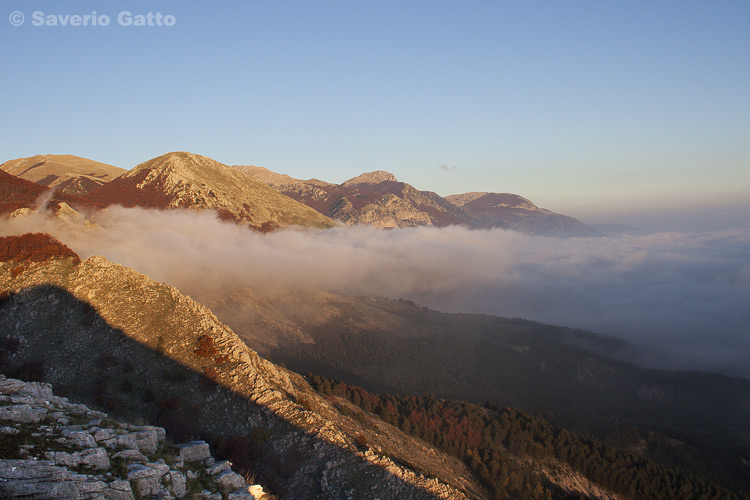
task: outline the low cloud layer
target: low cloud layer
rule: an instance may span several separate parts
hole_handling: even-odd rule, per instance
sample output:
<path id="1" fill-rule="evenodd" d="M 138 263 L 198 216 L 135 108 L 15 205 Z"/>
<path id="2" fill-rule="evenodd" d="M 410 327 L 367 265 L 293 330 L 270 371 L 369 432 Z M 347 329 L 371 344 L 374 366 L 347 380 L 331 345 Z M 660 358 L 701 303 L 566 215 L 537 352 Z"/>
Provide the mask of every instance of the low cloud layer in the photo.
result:
<path id="1" fill-rule="evenodd" d="M 218 221 L 212 214 L 176 211 L 160 212 L 135 209 L 112 208 L 96 217 L 99 229 L 84 230 L 51 223 L 38 215 L 0 226 L 2 235 L 37 230 L 53 233 L 83 257 L 99 254 L 197 296 L 199 290 L 248 286 L 257 290 L 314 288 L 354 295 L 371 294 L 412 299 L 418 303 L 444 311 L 476 312 L 523 318 L 612 334 L 648 348 L 652 355 L 646 362 L 672 368 L 697 368 L 750 377 L 746 360 L 750 357 L 750 230 L 729 230 L 700 233 L 664 233 L 642 236 L 565 240 L 527 236 L 501 230 L 478 231 L 459 228 L 418 228 L 386 231 L 367 228 L 341 228 L 324 231 L 285 231 L 264 235 Z"/>

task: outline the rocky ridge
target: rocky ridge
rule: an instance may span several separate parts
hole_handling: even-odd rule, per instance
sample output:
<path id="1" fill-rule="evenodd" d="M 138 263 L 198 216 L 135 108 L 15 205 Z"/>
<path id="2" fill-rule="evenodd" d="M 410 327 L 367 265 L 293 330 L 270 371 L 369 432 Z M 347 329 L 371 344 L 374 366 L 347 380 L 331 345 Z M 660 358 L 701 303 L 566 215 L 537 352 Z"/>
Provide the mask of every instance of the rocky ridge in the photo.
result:
<path id="1" fill-rule="evenodd" d="M 350 225 L 364 224 L 379 228 L 413 227 L 426 225 L 443 226 L 454 224 L 470 224 L 470 220 L 463 211 L 432 192 L 420 191 L 405 183 L 399 182 L 393 174 L 383 171 L 377 171 L 363 174 L 339 184 L 334 184 L 312 179 L 304 181 L 280 174 L 276 174 L 260 167 L 235 166 L 235 168 L 247 173 L 282 193 L 332 218 Z"/>
<path id="2" fill-rule="evenodd" d="M 130 171 L 87 195 L 87 199 L 107 206 L 117 204 L 128 207 L 135 206 L 160 209 L 183 208 L 199 211 L 216 210 L 223 219 L 258 227 L 277 227 L 298 226 L 324 228 L 335 226 L 334 222 L 323 215 L 270 188 L 265 184 L 243 173 L 204 156 L 183 152 L 172 152 L 140 164 Z"/>
<path id="3" fill-rule="evenodd" d="M 462 194 L 447 196 L 446 200 L 465 210 L 475 221 L 475 228 L 499 228 L 510 229 L 533 235 L 580 237 L 591 237 L 602 236 L 601 232 L 590 226 L 574 218 L 558 214 L 538 207 L 528 199 L 509 193 L 470 192 Z"/>
<path id="4" fill-rule="evenodd" d="M 507 193 L 468 193 L 443 197 L 428 191 L 421 191 L 406 183 L 401 182 L 391 173 L 383 171 L 365 173 L 339 184 L 328 183 L 314 179 L 300 180 L 259 167 L 245 166 L 233 167 L 254 177 L 292 198 L 330 217 L 350 225 L 363 224 L 381 228 L 462 225 L 477 229 L 502 228 L 534 235 L 559 236 L 602 236 L 598 231 L 578 220 L 540 208 L 521 196 Z"/>
<path id="5" fill-rule="evenodd" d="M 231 462 L 218 462 L 212 457 L 207 442 L 197 441 L 175 445 L 168 444 L 164 428 L 142 425 L 134 425 L 113 420 L 105 413 L 93 410 L 84 405 L 71 403 L 65 398 L 54 395 L 49 384 L 8 379 L 0 374 L 0 432 L 3 442 L 0 452 L 0 497 L 9 498 L 70 500 L 103 498 L 110 500 L 133 500 L 137 497 L 170 500 L 176 498 L 216 500 L 259 500 L 264 497 L 261 485 L 247 485 L 244 478 L 231 470 Z"/>
<path id="6" fill-rule="evenodd" d="M 0 329 L 7 348 L 3 370 L 29 371 L 65 389 L 66 394 L 103 407 L 118 417 L 158 422 L 176 435 L 263 436 L 255 471 L 263 477 L 282 477 L 284 482 L 275 487 L 291 498 L 346 498 L 377 490 L 380 498 L 485 498 L 481 487 L 461 463 L 394 429 L 389 433 L 378 432 L 341 414 L 335 405 L 315 392 L 301 376 L 269 363 L 247 347 L 207 309 L 171 287 L 154 282 L 139 273 L 111 263 L 99 256 L 76 263 L 68 258 L 26 263 L 20 273 L 10 273 L 18 265 L 10 260 L 0 264 L 0 290 L 6 294 L 1 301 Z"/>

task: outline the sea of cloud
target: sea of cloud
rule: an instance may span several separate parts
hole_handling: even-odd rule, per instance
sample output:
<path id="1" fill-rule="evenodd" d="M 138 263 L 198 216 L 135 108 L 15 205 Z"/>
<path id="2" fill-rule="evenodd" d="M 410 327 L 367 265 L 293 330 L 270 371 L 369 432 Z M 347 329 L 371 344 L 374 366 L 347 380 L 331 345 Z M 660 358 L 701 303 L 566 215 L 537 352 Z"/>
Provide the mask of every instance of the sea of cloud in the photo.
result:
<path id="1" fill-rule="evenodd" d="M 422 305 L 448 312 L 475 312 L 523 318 L 612 334 L 646 348 L 649 354 L 641 361 L 656 366 L 710 370 L 750 378 L 750 233 L 750 229 L 722 230 L 698 233 L 659 233 L 651 235 L 561 239 L 527 236 L 505 230 L 471 230 L 460 227 L 387 230 L 343 227 L 327 230 L 287 230 L 265 235 L 231 224 L 220 222 L 213 214 L 182 211 L 156 211 L 114 207 L 94 216 L 98 227 L 84 230 L 80 224 L 60 224 L 38 214 L 0 225 L 0 235 L 42 230 L 55 235 L 84 258 L 96 254 L 137 270 L 197 297 L 215 290 L 246 286 L 258 291 L 321 289 L 351 295 L 375 295 L 411 299 Z"/>

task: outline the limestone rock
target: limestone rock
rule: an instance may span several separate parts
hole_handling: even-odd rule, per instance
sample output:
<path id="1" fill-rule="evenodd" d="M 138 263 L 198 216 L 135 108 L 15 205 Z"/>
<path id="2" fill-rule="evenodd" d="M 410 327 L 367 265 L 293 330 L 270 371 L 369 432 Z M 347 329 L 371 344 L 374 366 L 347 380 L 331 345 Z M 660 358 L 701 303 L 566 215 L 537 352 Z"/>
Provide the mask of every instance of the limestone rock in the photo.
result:
<path id="1" fill-rule="evenodd" d="M 125 480 L 116 480 L 108 483 L 103 492 L 105 500 L 135 500 L 130 483 Z"/>
<path id="2" fill-rule="evenodd" d="M 166 464 L 154 463 L 148 463 L 146 464 L 132 464 L 128 466 L 128 472 L 127 477 L 136 493 L 141 496 L 161 496 L 168 492 L 162 483 L 162 478 L 169 472 L 169 468 Z"/>
<path id="3" fill-rule="evenodd" d="M 4 407 L 0 407 L 0 421 L 7 421 L 23 423 L 38 423 L 47 414 L 47 410 L 43 408 L 33 408 L 26 404 L 21 404 Z"/>
<path id="4" fill-rule="evenodd" d="M 5 395 L 14 394 L 18 392 L 23 389 L 25 385 L 22 381 L 13 379 L 6 379 L 5 375 L 0 375 L 0 394 Z"/>
<path id="5" fill-rule="evenodd" d="M 239 489 L 245 487 L 246 484 L 244 478 L 240 475 L 234 472 L 230 471 L 223 471 L 216 476 L 216 481 L 222 488 L 227 490 L 234 491 Z"/>
<path id="6" fill-rule="evenodd" d="M 183 457 L 173 457 L 175 468 L 182 467 L 185 458 L 193 461 L 192 470 L 185 472 L 171 469 L 164 460 L 150 461 L 147 455 L 172 449 L 161 447 L 166 435 L 162 427 L 138 426 L 105 420 L 106 415 L 54 396 L 48 384 L 27 383 L 0 377 L 0 385 L 6 393 L 0 395 L 6 415 L 18 421 L 12 426 L 0 427 L 0 434 L 14 436 L 23 432 L 28 433 L 28 440 L 10 441 L 10 452 L 28 457 L 24 460 L 4 460 L 0 454 L 0 498 L 51 500 L 133 500 L 137 498 L 156 498 L 166 500 L 185 497 L 187 493 L 187 481 L 211 477 L 222 478 L 213 485 L 230 491 L 245 487 L 243 478 L 231 471 L 231 463 L 224 461 L 214 464 L 207 443 L 199 441 L 177 446 Z M 222 500 L 221 492 L 206 491 L 195 498 Z M 111 459 L 131 462 L 124 471 L 111 468 Z M 85 424 L 72 426 L 67 423 L 74 417 L 96 418 Z M 50 408 L 54 410 L 41 422 L 40 417 Z M 114 452 L 122 444 L 129 445 L 126 449 Z M 69 450 L 59 452 L 60 443 Z M 252 498 L 238 494 L 231 498 Z M 203 467 L 212 465 L 210 474 Z M 80 472 L 90 470 L 88 475 Z"/>
<path id="7" fill-rule="evenodd" d="M 5 460 L 0 462 L 0 498 L 31 498 L 41 500 L 76 500 L 100 498 L 106 486 L 104 482 L 84 475 L 74 473 L 49 461 L 37 460 Z"/>
<path id="8" fill-rule="evenodd" d="M 186 486 L 186 476 L 182 472 L 176 471 L 169 471 L 169 479 L 171 486 L 170 490 L 173 496 L 180 498 L 184 497 L 187 491 Z"/>
<path id="9" fill-rule="evenodd" d="M 62 435 L 67 441 L 71 445 L 82 448 L 96 448 L 97 444 L 93 436 L 88 431 L 82 430 L 66 430 L 68 429 L 62 431 Z"/>
<path id="10" fill-rule="evenodd" d="M 79 452 L 70 453 L 64 452 L 46 452 L 45 457 L 53 462 L 57 465 L 61 465 L 74 468 L 81 466 L 88 467 L 101 470 L 110 468 L 110 462 L 106 452 L 103 448 L 92 448 Z"/>
<path id="11" fill-rule="evenodd" d="M 224 471 L 231 470 L 231 462 L 224 460 L 225 461 L 220 461 L 211 466 L 206 469 L 207 474 L 212 475 L 217 475 Z"/>
<path id="12" fill-rule="evenodd" d="M 125 460 L 129 462 L 137 462 L 144 463 L 149 459 L 139 451 L 134 449 L 127 449 L 114 454 L 112 458 L 120 458 Z"/>
<path id="13" fill-rule="evenodd" d="M 193 441 L 185 444 L 178 445 L 179 457 L 186 462 L 200 462 L 211 457 L 209 447 L 207 443 L 203 441 Z"/>

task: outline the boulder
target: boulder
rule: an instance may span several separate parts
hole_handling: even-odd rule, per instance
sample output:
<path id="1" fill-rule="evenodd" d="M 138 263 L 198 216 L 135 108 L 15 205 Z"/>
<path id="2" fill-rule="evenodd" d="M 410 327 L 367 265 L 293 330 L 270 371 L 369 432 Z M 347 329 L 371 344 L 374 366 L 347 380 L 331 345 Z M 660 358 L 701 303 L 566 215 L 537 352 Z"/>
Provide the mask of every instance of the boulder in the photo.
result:
<path id="1" fill-rule="evenodd" d="M 176 471 L 170 471 L 169 475 L 171 487 L 170 489 L 173 496 L 177 498 L 181 498 L 184 497 L 187 491 L 186 476 L 182 472 Z"/>
<path id="2" fill-rule="evenodd" d="M 210 475 L 217 475 L 221 472 L 231 470 L 231 462 L 225 460 L 217 462 L 212 466 L 206 469 L 206 473 Z"/>
<path id="3" fill-rule="evenodd" d="M 235 491 L 241 488 L 246 488 L 246 482 L 242 476 L 234 472 L 229 470 L 225 470 L 216 476 L 216 482 L 224 489 L 232 491 Z"/>
<path id="4" fill-rule="evenodd" d="M 77 430 L 63 429 L 62 434 L 68 444 L 81 448 L 96 448 L 97 444 L 93 436 L 86 430 Z"/>
<path id="5" fill-rule="evenodd" d="M 103 491 L 104 498 L 107 500 L 135 500 L 130 483 L 125 480 L 116 480 L 108 483 Z"/>
<path id="6" fill-rule="evenodd" d="M 149 463 L 145 464 L 129 464 L 127 478 L 138 495 L 143 497 L 156 496 L 162 496 L 168 492 L 162 483 L 162 478 L 169 472 L 169 468 L 166 464 L 158 463 Z"/>
<path id="7" fill-rule="evenodd" d="M 211 457 L 209 447 L 207 443 L 203 441 L 192 441 L 192 442 L 181 444 L 177 446 L 179 452 L 177 456 L 186 462 L 201 462 Z"/>
<path id="8" fill-rule="evenodd" d="M 25 387 L 25 383 L 19 380 L 13 379 L 6 379 L 5 376 L 0 375 L 0 395 L 5 395 L 14 394 L 20 391 Z"/>
<path id="9" fill-rule="evenodd" d="M 111 458 L 120 458 L 125 460 L 128 462 L 137 462 L 144 463 L 148 461 L 147 457 L 137 450 L 133 449 L 128 449 L 115 453 Z"/>

